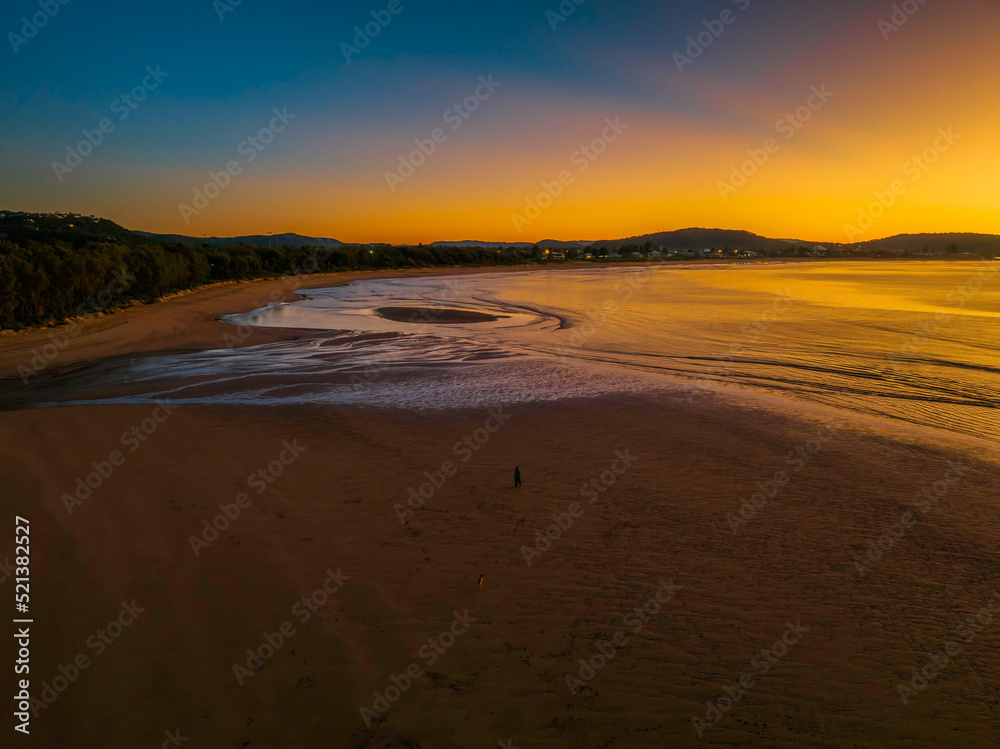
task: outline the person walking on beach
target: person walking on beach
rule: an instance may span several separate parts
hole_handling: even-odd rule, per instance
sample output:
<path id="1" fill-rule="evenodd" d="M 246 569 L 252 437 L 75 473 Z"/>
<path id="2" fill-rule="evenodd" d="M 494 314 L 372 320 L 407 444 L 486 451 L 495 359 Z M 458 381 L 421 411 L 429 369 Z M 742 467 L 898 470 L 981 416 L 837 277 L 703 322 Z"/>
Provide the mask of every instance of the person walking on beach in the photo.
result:
<path id="1" fill-rule="evenodd" d="M 521 478 L 521 473 L 518 465 L 517 467 L 516 465 L 514 473 L 514 484 L 516 488 L 522 484 Z"/>

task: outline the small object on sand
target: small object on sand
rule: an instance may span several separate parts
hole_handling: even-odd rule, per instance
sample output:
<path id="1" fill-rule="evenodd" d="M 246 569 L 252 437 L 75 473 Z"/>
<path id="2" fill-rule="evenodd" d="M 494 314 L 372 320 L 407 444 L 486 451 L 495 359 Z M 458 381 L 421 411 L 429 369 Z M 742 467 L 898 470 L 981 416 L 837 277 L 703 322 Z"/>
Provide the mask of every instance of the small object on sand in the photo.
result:
<path id="1" fill-rule="evenodd" d="M 478 585 L 477 587 L 480 588 L 482 587 L 484 579 L 484 574 L 481 574 L 479 578 Z"/>

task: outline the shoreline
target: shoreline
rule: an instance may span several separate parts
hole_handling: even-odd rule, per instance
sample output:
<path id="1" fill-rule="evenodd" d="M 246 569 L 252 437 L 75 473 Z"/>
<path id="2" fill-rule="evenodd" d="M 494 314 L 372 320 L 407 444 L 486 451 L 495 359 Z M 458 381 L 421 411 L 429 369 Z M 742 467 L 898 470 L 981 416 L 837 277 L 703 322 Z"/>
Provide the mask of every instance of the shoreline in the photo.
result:
<path id="1" fill-rule="evenodd" d="M 394 270 L 350 271 L 237 281 L 224 281 L 190 290 L 180 291 L 150 303 L 135 302 L 126 307 L 92 317 L 81 323 L 71 320 L 59 324 L 16 331 L 0 331 L 0 380 L 22 378 L 21 366 L 27 370 L 29 379 L 47 370 L 118 356 L 143 356 L 158 353 L 187 353 L 217 348 L 236 348 L 297 339 L 314 331 L 274 328 L 255 328 L 252 335 L 240 340 L 233 340 L 233 326 L 218 320 L 221 316 L 245 313 L 271 302 L 294 302 L 305 298 L 297 292 L 318 288 L 333 288 L 360 280 L 548 271 L 653 266 L 685 271 L 723 267 L 783 264 L 855 262 L 852 258 L 774 258 L 743 260 L 726 258 L 688 261 L 620 262 L 610 264 L 576 261 L 550 266 L 529 265 L 515 266 L 440 267 Z M 880 262 L 884 260 L 861 258 L 857 262 Z M 894 259 L 883 259 L 887 262 L 899 263 Z"/>
<path id="2" fill-rule="evenodd" d="M 353 271 L 237 282 L 223 282 L 191 291 L 180 292 L 151 304 L 134 306 L 89 320 L 80 327 L 78 334 L 66 336 L 70 325 L 39 329 L 14 338 L 0 338 L 0 409 L 7 411 L 67 403 L 75 407 L 94 406 L 67 393 L 64 385 L 82 368 L 162 355 L 194 353 L 218 349 L 237 349 L 352 332 L 327 329 L 238 326 L 221 320 L 222 316 L 243 314 L 271 302 L 292 302 L 307 298 L 303 292 L 342 286 L 357 281 L 473 275 L 606 269 L 588 262 L 574 262 L 552 267 L 529 266 L 425 268 L 408 270 Z M 997 445 L 988 439 L 881 415 L 836 408 L 793 397 L 783 397 L 766 389 L 749 391 L 722 382 L 714 392 L 721 399 L 717 406 L 727 408 L 756 404 L 808 421 L 816 412 L 836 413 L 855 424 L 906 442 L 926 442 L 935 435 L 954 445 L 965 443 L 964 448 L 985 450 L 997 460 Z M 448 310 L 428 306 L 437 323 L 484 321 L 468 310 Z M 730 260 L 662 264 L 664 268 L 686 271 L 726 267 L 742 263 Z M 47 348 L 50 353 L 61 336 L 66 344 L 36 370 L 32 366 L 32 355 Z M 115 393 L 126 395 L 135 389 L 121 382 L 102 395 L 103 404 L 112 405 Z M 424 308 L 384 308 L 394 312 L 385 318 L 406 320 Z M 618 263 L 611 267 L 651 267 L 661 263 Z M 590 402 L 609 402 L 619 395 L 587 397 Z M 683 391 L 685 379 L 679 375 L 669 377 Z M 20 377 L 19 369 L 30 366 L 28 379 Z M 789 259 L 793 263 L 825 261 Z"/>
<path id="3" fill-rule="evenodd" d="M 747 263 L 730 259 L 700 261 L 696 264 L 680 263 L 619 262 L 609 266 L 583 261 L 568 262 L 555 266 L 524 265 L 520 266 L 436 267 L 395 270 L 352 271 L 239 281 L 225 281 L 191 290 L 178 292 L 148 304 L 139 303 L 88 319 L 75 332 L 73 321 L 0 335 L 0 380 L 22 379 L 21 367 L 36 371 L 28 376 L 29 380 L 45 371 L 114 357 L 145 356 L 161 353 L 189 353 L 217 348 L 238 348 L 297 339 L 318 332 L 293 329 L 254 327 L 251 335 L 243 338 L 233 335 L 236 326 L 218 320 L 222 316 L 246 313 L 272 302 L 294 302 L 305 298 L 299 291 L 342 286 L 353 281 L 383 279 L 570 270 L 585 268 L 662 266 L 681 270 Z"/>
<path id="4" fill-rule="evenodd" d="M 317 332 L 290 329 L 254 327 L 252 335 L 243 338 L 233 335 L 236 326 L 218 320 L 222 316 L 249 312 L 270 302 L 293 302 L 306 298 L 297 292 L 318 288 L 333 288 L 358 280 L 477 274 L 492 272 L 522 272 L 539 269 L 538 265 L 464 268 L 447 267 L 406 270 L 349 271 L 234 282 L 228 281 L 177 293 L 148 304 L 136 304 L 88 319 L 75 330 L 73 321 L 18 332 L 0 337 L 0 380 L 21 378 L 19 366 L 33 369 L 32 358 L 37 351 L 45 363 L 37 372 L 120 356 L 140 356 L 161 353 L 187 353 L 218 348 L 237 348 L 296 339 Z M 560 267 L 580 267 L 582 263 Z M 51 356 L 53 343 L 58 350 Z"/>

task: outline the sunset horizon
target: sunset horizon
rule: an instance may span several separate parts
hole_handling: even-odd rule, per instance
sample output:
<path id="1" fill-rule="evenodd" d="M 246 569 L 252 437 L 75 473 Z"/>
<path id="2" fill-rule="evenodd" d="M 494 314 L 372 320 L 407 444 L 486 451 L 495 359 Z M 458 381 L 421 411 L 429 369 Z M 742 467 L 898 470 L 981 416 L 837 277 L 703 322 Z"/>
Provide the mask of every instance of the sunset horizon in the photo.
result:
<path id="1" fill-rule="evenodd" d="M 334 11 L 315 7 L 314 30 L 249 6 L 219 0 L 143 22 L 149 10 L 89 9 L 86 24 L 130 29 L 115 66 L 95 62 L 73 30 L 84 19 L 80 5 L 66 4 L 30 38 L 32 14 L 10 20 L 11 63 L 1 75 L 0 125 L 8 145 L 0 203 L 28 211 L 78 210 L 149 232 L 225 236 L 283 230 L 353 242 L 425 243 L 449 237 L 504 241 L 535 237 L 602 237 L 663 231 L 669 226 L 733 226 L 767 236 L 846 242 L 920 232 L 1000 233 L 1000 194 L 981 166 L 1000 160 L 994 129 L 1000 103 L 988 96 L 994 73 L 982 57 L 1000 20 L 1000 10 L 984 0 L 949 6 L 911 0 L 900 5 L 856 1 L 829 8 L 760 5 L 744 0 L 721 2 L 710 13 L 696 2 L 665 9 L 638 3 L 640 23 L 614 10 L 570 0 L 546 9 L 519 2 L 490 17 L 490 35 L 465 42 L 451 29 L 484 19 L 482 9 L 449 10 L 440 24 L 427 6 L 403 2 Z M 157 42 L 161 30 L 184 24 L 204 41 L 196 60 Z M 247 59 L 242 47 L 268 24 L 269 63 Z M 49 77 L 55 49 L 67 66 L 58 83 Z M 601 54 L 590 53 L 599 27 Z"/>
<path id="2" fill-rule="evenodd" d="M 932 236 L 973 235 L 987 237 L 997 237 L 1000 246 L 1000 232 L 982 232 L 959 229 L 927 231 L 905 231 L 884 235 L 874 232 L 869 236 L 852 240 L 819 238 L 812 236 L 773 233 L 769 234 L 743 227 L 731 227 L 711 225 L 678 224 L 641 232 L 604 232 L 597 238 L 552 235 L 538 236 L 532 235 L 520 237 L 458 236 L 451 237 L 440 234 L 431 234 L 432 238 L 410 241 L 397 241 L 367 238 L 345 239 L 333 233 L 301 231 L 297 228 L 254 230 L 251 221 L 237 232 L 222 234 L 205 233 L 195 234 L 183 231 L 153 231 L 144 226 L 129 226 L 108 216 L 102 216 L 72 210 L 35 211 L 4 209 L 8 215 L 16 213 L 37 213 L 45 215 L 65 215 L 94 216 L 99 219 L 108 219 L 131 231 L 164 236 L 184 236 L 196 240 L 200 238 L 215 239 L 230 237 L 296 235 L 312 238 L 335 240 L 344 244 L 370 245 L 375 244 L 388 244 L 398 246 L 414 246 L 437 243 L 458 244 L 465 242 L 511 245 L 535 244 L 547 241 L 592 244 L 642 238 L 650 235 L 682 232 L 690 230 L 747 233 L 773 240 L 835 245 L 852 245 L 904 236 Z"/>

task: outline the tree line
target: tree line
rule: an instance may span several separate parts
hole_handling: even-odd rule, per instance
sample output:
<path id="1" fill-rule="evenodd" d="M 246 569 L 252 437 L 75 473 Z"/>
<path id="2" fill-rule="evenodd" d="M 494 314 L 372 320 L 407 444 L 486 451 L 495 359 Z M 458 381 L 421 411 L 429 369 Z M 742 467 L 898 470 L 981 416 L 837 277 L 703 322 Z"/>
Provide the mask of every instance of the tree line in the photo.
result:
<path id="1" fill-rule="evenodd" d="M 38 234 L 11 235 L 0 241 L 0 329 L 14 329 L 50 323 L 121 307 L 134 302 L 151 302 L 163 296 L 214 282 L 262 278 L 301 273 L 448 266 L 482 266 L 522 264 L 531 261 L 515 250 L 498 250 L 470 247 L 351 245 L 332 247 L 262 247 L 250 245 L 216 246 L 158 242 L 133 235 L 106 237 L 110 241 L 42 236 Z"/>

